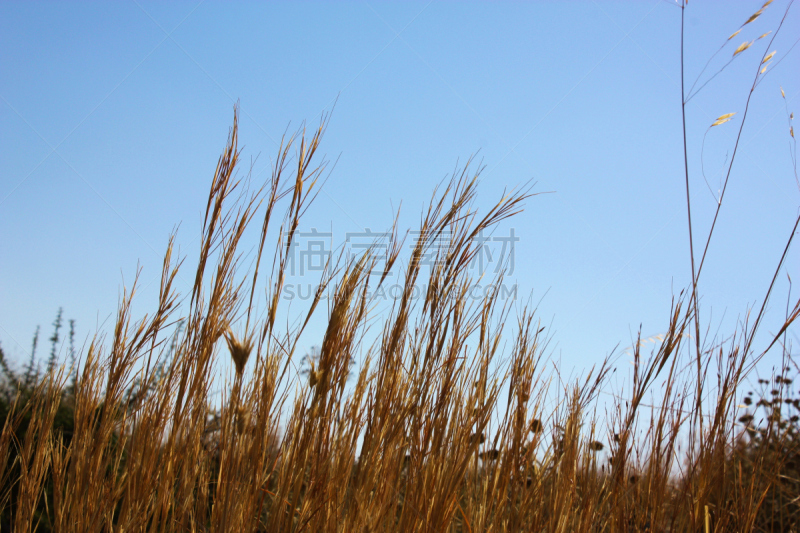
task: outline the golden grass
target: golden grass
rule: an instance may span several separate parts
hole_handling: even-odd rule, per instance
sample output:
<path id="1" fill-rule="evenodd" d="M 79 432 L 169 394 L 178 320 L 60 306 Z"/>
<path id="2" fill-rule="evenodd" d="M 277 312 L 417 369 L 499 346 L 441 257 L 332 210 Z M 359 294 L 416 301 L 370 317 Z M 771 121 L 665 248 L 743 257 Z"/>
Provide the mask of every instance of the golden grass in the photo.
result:
<path id="1" fill-rule="evenodd" d="M 467 267 L 479 251 L 473 237 L 519 212 L 531 191 L 511 191 L 481 217 L 473 208 L 478 174 L 469 163 L 434 193 L 420 224 L 420 236 L 402 273 L 396 266 L 402 243 L 395 223 L 382 276 L 372 276 L 379 257 L 375 248 L 354 260 L 329 262 L 297 328 L 277 326 L 293 235 L 318 191 L 325 164 L 315 162 L 328 117 L 314 130 L 283 138 L 268 182 L 256 189 L 235 177 L 239 161 L 237 114 L 219 162 L 209 192 L 193 289 L 184 308 L 172 286 L 183 260 L 174 260 L 171 237 L 163 263 L 156 311 L 135 322 L 130 311 L 136 284 L 124 293 L 109 343 L 94 339 L 73 385 L 58 368 L 13 400 L 0 436 L 0 518 L 13 530 L 91 531 L 464 532 L 788 531 L 800 522 L 800 425 L 785 371 L 776 377 L 770 400 L 743 401 L 768 415 L 760 427 L 750 413 L 738 419 L 737 399 L 745 376 L 800 314 L 800 302 L 789 309 L 772 342 L 760 353 L 753 346 L 772 284 L 760 311 L 722 343 L 701 341 L 696 288 L 713 228 L 696 267 L 692 239 L 692 286 L 673 299 L 663 334 L 646 340 L 655 347 L 649 356 L 641 354 L 645 342 L 639 337 L 632 350 L 634 365 L 626 397 L 616 396 L 603 421 L 592 415 L 611 369 L 607 360 L 579 380 L 554 386 L 548 376 L 547 339 L 533 307 L 512 316 L 510 304 L 500 299 L 501 273 L 492 283 L 497 289 L 478 300 L 467 297 L 474 282 Z M 295 381 L 298 341 L 326 293 L 330 294 L 323 344 L 304 381 Z M 401 277 L 403 290 L 388 316 L 375 323 L 370 295 L 392 270 Z M 242 237 L 257 216 L 263 216 L 253 275 L 240 269 Z M 210 395 L 219 357 L 230 356 L 235 374 L 220 403 Z M 266 280 L 262 260 L 276 209 L 285 207 Z M 65 405 L 75 426 L 70 435 L 54 430 L 56 416 Z M 266 317 L 256 318 L 256 291 L 265 290 Z M 436 248 L 437 260 L 429 271 L 422 269 L 421 259 Z M 349 385 L 354 354 L 367 353 Z M 421 302 L 412 296 L 418 286 L 428 287 Z M 717 74 L 684 97 L 684 105 Z M 735 113 L 727 113 L 712 125 L 727 123 Z M 742 26 L 758 18 L 768 2 Z M 181 321 L 171 345 L 165 343 Z"/>
<path id="2" fill-rule="evenodd" d="M 64 397 L 64 374 L 49 375 L 24 407 L 33 414 L 22 441 L 14 439 L 15 417 L 9 416 L 1 436 L 2 470 L 5 504 L 12 507 L 15 531 L 29 531 L 38 521 L 55 531 L 539 531 L 744 531 L 753 529 L 773 474 L 786 454 L 735 454 L 742 437 L 734 428 L 735 398 L 748 354 L 740 349 L 754 332 L 745 330 L 735 342 L 705 350 L 700 364 L 714 362 L 721 371 L 710 420 L 683 411 L 698 402 L 704 384 L 694 382 L 682 344 L 694 315 L 682 296 L 676 298 L 657 349 L 645 360 L 636 342 L 631 396 L 617 402 L 608 428 L 597 428 L 589 410 L 609 371 L 607 363 L 564 390 L 554 411 L 542 412 L 549 384 L 543 377 L 545 338 L 533 308 L 513 317 L 495 292 L 478 301 L 466 298 L 471 282 L 467 266 L 477 250 L 472 237 L 519 211 L 528 191 L 508 193 L 483 217 L 471 210 L 478 175 L 465 168 L 434 195 L 420 225 L 421 236 L 402 275 L 406 286 L 357 374 L 354 386 L 347 386 L 351 357 L 363 346 L 371 306 L 367 291 L 375 282 L 376 256 L 370 252 L 353 261 L 328 266 L 321 284 L 333 293 L 319 360 L 297 389 L 291 360 L 308 318 L 297 329 L 279 332 L 274 323 L 286 266 L 287 243 L 278 239 L 266 297 L 269 310 L 262 322 L 249 316 L 273 207 L 289 198 L 280 233 L 291 235 L 311 199 L 321 168 L 311 164 L 326 122 L 307 139 L 302 135 L 285 140 L 269 184 L 253 192 L 233 178 L 238 158 L 236 120 L 218 165 L 208 199 L 201 253 L 188 309 L 180 311 L 172 285 L 181 262 L 173 261 L 171 240 L 165 255 L 158 306 L 152 315 L 133 323 L 129 310 L 135 287 L 123 297 L 110 347 L 92 342 L 73 392 L 75 429 L 68 443 L 52 429 L 55 410 Z M 241 235 L 263 205 L 265 214 L 254 275 L 245 282 L 236 277 Z M 217 419 L 209 393 L 217 357 L 226 345 L 236 373 Z M 163 339 L 180 312 L 186 324 L 164 373 L 152 371 L 165 356 Z M 452 236 L 426 280 L 419 259 L 445 230 Z M 661 393 L 661 403 L 639 432 L 640 405 L 646 393 Z M 284 185 L 289 150 L 299 143 L 299 162 L 288 187 Z M 499 361 L 502 334 L 514 340 L 507 364 Z M 413 287 L 422 281 L 430 288 L 422 302 L 413 301 Z M 678 452 L 679 436 L 691 436 L 690 448 Z M 401 248 L 391 249 L 387 268 L 392 268 Z M 321 290 L 306 311 L 310 318 L 322 296 Z M 766 436 L 776 443 L 787 441 L 779 431 Z M 139 394 L 125 396 L 137 377 Z M 245 334 L 231 332 L 243 320 Z"/>

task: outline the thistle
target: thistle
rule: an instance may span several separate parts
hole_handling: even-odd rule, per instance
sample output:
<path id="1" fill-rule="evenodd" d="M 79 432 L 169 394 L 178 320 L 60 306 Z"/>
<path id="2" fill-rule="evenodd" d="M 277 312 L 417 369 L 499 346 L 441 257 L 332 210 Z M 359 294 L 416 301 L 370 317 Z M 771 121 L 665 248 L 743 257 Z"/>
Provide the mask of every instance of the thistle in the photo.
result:
<path id="1" fill-rule="evenodd" d="M 496 449 L 493 449 L 488 451 L 479 453 L 479 456 L 482 460 L 487 461 L 496 461 L 500 456 L 500 451 Z"/>
<path id="2" fill-rule="evenodd" d="M 479 433 L 474 433 L 470 435 L 468 441 L 471 446 L 477 444 L 483 444 L 485 441 L 485 437 L 483 433 Z"/>

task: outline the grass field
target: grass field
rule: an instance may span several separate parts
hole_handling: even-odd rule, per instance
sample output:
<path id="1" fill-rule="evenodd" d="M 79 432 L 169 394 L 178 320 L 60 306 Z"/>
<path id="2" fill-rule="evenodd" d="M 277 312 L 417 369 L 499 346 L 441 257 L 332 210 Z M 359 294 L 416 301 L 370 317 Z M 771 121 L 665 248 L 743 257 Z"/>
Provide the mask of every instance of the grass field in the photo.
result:
<path id="1" fill-rule="evenodd" d="M 122 297 L 112 335 L 94 340 L 76 367 L 51 365 L 47 372 L 15 371 L 3 356 L 0 510 L 3 531 L 440 531 L 444 532 L 525 531 L 794 531 L 800 520 L 800 403 L 791 384 L 799 370 L 783 342 L 787 329 L 800 313 L 800 302 L 788 307 L 784 324 L 769 324 L 773 344 L 755 345 L 765 308 L 754 307 L 741 327 L 721 343 L 703 342 L 697 315 L 697 281 L 704 256 L 692 257 L 694 284 L 674 296 L 661 336 L 649 354 L 636 342 L 626 396 L 616 398 L 606 417 L 596 419 L 594 407 L 612 369 L 608 361 L 553 389 L 547 376 L 547 339 L 535 307 L 517 313 L 494 292 L 478 300 L 465 297 L 474 282 L 467 267 L 478 250 L 472 237 L 512 216 L 534 199 L 530 190 L 509 191 L 485 214 L 473 210 L 478 173 L 469 163 L 435 191 L 419 226 L 420 236 L 407 262 L 398 261 L 403 233 L 395 226 L 383 274 L 375 275 L 377 247 L 352 260 L 332 258 L 297 328 L 281 327 L 278 317 L 292 236 L 320 188 L 324 163 L 316 163 L 327 117 L 314 130 L 283 138 L 270 179 L 260 188 L 237 176 L 239 153 L 236 117 L 208 194 L 200 256 L 191 266 L 173 256 L 172 239 L 164 255 L 159 302 L 142 320 L 131 315 L 135 284 Z M 299 385 L 294 370 L 301 358 L 299 339 L 312 313 L 327 313 L 327 326 L 319 354 Z M 405 288 L 384 320 L 373 322 L 371 293 L 393 269 Z M 784 347 L 785 367 L 749 395 L 742 382 L 764 353 Z M 253 268 L 242 266 L 242 235 L 252 224 L 261 231 Z M 211 397 L 219 358 L 230 358 L 232 378 L 220 399 Z M 179 268 L 195 277 L 193 291 L 182 300 L 172 287 Z M 432 269 L 422 269 L 420 262 L 445 231 L 449 237 Z M 254 301 L 264 301 L 266 316 L 256 317 Z M 411 298 L 416 286 L 429 287 L 422 299 Z M 366 352 L 365 364 L 352 367 L 355 355 Z M 775 276 L 781 272 L 785 255 L 777 260 Z M 282 238 L 267 242 L 277 227 Z"/>

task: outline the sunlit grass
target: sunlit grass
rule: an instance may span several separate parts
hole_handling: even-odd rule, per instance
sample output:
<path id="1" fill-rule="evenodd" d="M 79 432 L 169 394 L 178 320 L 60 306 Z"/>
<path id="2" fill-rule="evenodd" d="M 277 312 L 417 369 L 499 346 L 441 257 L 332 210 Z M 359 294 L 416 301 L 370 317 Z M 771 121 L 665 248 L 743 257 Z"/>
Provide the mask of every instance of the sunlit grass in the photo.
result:
<path id="1" fill-rule="evenodd" d="M 482 298 L 466 297 L 474 283 L 468 266 L 480 249 L 474 237 L 518 213 L 535 194 L 529 189 L 505 192 L 485 214 L 474 210 L 479 172 L 469 163 L 433 192 L 408 262 L 398 261 L 403 240 L 395 223 L 387 252 L 373 248 L 355 259 L 332 258 L 296 327 L 278 324 L 292 237 L 320 189 L 325 162 L 317 163 L 317 152 L 328 121 L 283 139 L 269 180 L 259 188 L 240 178 L 237 114 L 210 187 L 198 261 L 187 268 L 173 254 L 172 238 L 165 253 L 158 301 L 153 312 L 139 321 L 130 315 L 136 284 L 123 294 L 112 335 L 92 341 L 75 373 L 52 364 L 47 374 L 16 375 L 2 356 L 4 424 L 0 436 L 0 514 L 3 530 L 102 531 L 450 531 L 787 531 L 800 520 L 799 404 L 790 387 L 793 361 L 785 350 L 787 366 L 742 401 L 744 379 L 762 353 L 753 344 L 762 316 L 731 333 L 724 343 L 700 342 L 696 284 L 706 252 L 693 270 L 693 286 L 673 297 L 661 336 L 635 342 L 631 355 L 634 365 L 623 396 L 616 395 L 602 418 L 595 417 L 598 394 L 606 391 L 611 365 L 606 360 L 577 380 L 553 382 L 545 332 L 534 307 L 513 310 L 500 296 L 502 272 Z M 304 373 L 297 373 L 299 341 L 314 313 L 328 313 L 322 346 Z M 391 272 L 402 279 L 402 292 L 387 315 L 375 321 L 373 291 Z M 253 225 L 260 228 L 256 258 L 249 269 L 242 266 L 242 235 Z M 211 395 L 219 361 L 229 357 L 233 380 L 224 384 L 221 401 Z M 180 268 L 195 269 L 192 292 L 182 301 L 172 286 Z M 783 334 L 800 313 L 798 303 L 773 330 Z M 422 267 L 421 258 L 435 250 L 437 259 L 430 269 Z M 269 250 L 270 225 L 278 224 L 280 236 Z M 722 115 L 712 126 L 723 126 L 734 114 Z M 428 288 L 420 300 L 412 296 L 420 285 Z M 363 363 L 353 367 L 355 355 L 363 353 Z M 265 316 L 252 311 L 261 303 Z M 740 57 L 751 45 L 734 51 Z"/>

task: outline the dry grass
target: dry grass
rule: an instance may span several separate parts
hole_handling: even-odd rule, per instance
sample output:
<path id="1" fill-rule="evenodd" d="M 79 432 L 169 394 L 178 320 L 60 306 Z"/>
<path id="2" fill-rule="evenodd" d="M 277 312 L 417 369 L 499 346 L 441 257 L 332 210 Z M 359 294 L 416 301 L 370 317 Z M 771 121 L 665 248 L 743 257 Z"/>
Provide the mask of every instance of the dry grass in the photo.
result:
<path id="1" fill-rule="evenodd" d="M 646 356 L 637 341 L 629 396 L 617 399 L 603 425 L 591 414 L 611 368 L 607 361 L 577 382 L 558 385 L 556 404 L 547 403 L 554 389 L 545 369 L 548 340 L 532 307 L 515 316 L 495 291 L 478 301 L 466 297 L 473 282 L 467 265 L 479 250 L 472 237 L 519 212 L 530 191 L 506 193 L 484 216 L 473 211 L 477 174 L 468 165 L 434 193 L 420 224 L 420 237 L 401 275 L 405 288 L 371 342 L 368 333 L 373 305 L 368 294 L 396 267 L 401 239 L 393 238 L 383 275 L 372 275 L 378 260 L 376 248 L 353 260 L 328 263 L 316 295 L 296 329 L 276 326 L 291 242 L 278 238 L 265 284 L 262 259 L 276 210 L 285 209 L 278 232 L 290 240 L 318 190 L 325 164 L 314 163 L 327 118 L 314 130 L 283 139 L 269 182 L 257 190 L 235 177 L 239 156 L 236 118 L 211 184 L 193 290 L 184 308 L 172 286 L 182 261 L 173 259 L 172 239 L 165 254 L 157 309 L 139 322 L 130 317 L 135 285 L 122 298 L 112 337 L 91 343 L 73 388 L 57 368 L 12 407 L 0 434 L 0 515 L 13 521 L 13 530 L 94 531 L 440 531 L 444 532 L 533 531 L 787 531 L 798 522 L 796 480 L 777 472 L 798 472 L 797 418 L 772 401 L 767 424 L 737 426 L 737 394 L 753 362 L 763 354 L 752 347 L 762 315 L 721 344 L 700 344 L 696 283 L 673 300 L 658 347 Z M 327 327 L 318 360 L 298 386 L 294 369 L 299 338 L 329 290 Z M 240 273 L 242 235 L 263 215 L 255 267 L 245 276 Z M 219 358 L 230 356 L 235 375 L 220 404 L 210 396 Z M 69 438 L 53 429 L 57 408 L 66 401 L 74 412 L 74 429 Z M 445 231 L 449 237 L 430 271 L 419 264 Z M 253 317 L 254 295 L 266 285 L 265 318 Z M 800 302 L 787 313 L 776 340 L 800 314 Z M 182 326 L 171 350 L 165 341 L 179 318 Z M 349 384 L 353 356 L 368 354 Z M 422 301 L 413 299 L 414 286 L 429 287 Z M 716 382 L 708 382 L 709 368 L 718 370 Z"/>
<path id="2" fill-rule="evenodd" d="M 268 286 L 269 312 L 261 322 L 248 316 L 259 275 L 237 282 L 238 248 L 244 229 L 265 206 L 258 265 L 275 205 L 287 200 L 282 231 L 294 229 L 312 197 L 321 168 L 311 166 L 325 123 L 310 136 L 287 139 L 267 187 L 250 193 L 234 177 L 238 154 L 235 121 L 227 147 L 220 159 L 209 197 L 201 256 L 183 328 L 167 366 L 155 373 L 167 353 L 164 340 L 179 311 L 172 286 L 178 267 L 169 248 L 165 257 L 158 306 L 153 315 L 134 323 L 129 314 L 134 288 L 123 297 L 110 346 L 92 343 L 73 392 L 75 429 L 68 444 L 52 429 L 54 413 L 63 395 L 64 374 L 49 374 L 25 405 L 31 419 L 21 441 L 14 438 L 16 416 L 9 416 L 0 439 L 4 471 L 5 501 L 17 531 L 28 531 L 39 521 L 56 531 L 662 531 L 704 530 L 752 530 L 764 503 L 769 479 L 788 454 L 769 451 L 789 441 L 784 430 L 762 434 L 770 446 L 742 447 L 743 436 L 734 429 L 735 397 L 749 353 L 742 350 L 755 331 L 745 329 L 735 341 L 703 351 L 700 364 L 721 368 L 711 419 L 704 420 L 691 411 L 704 384 L 693 381 L 689 351 L 681 348 L 694 315 L 681 295 L 674 301 L 662 343 L 647 359 L 636 348 L 631 397 L 617 403 L 609 428 L 598 428 L 589 411 L 610 369 L 605 363 L 586 379 L 564 388 L 554 411 L 542 412 L 548 386 L 542 366 L 547 340 L 532 308 L 514 317 L 494 292 L 478 302 L 465 297 L 471 283 L 467 266 L 477 250 L 472 237 L 518 211 L 528 192 L 508 193 L 482 218 L 471 210 L 477 176 L 466 168 L 435 194 L 421 222 L 421 236 L 404 271 L 405 288 L 372 346 L 363 346 L 371 305 L 367 291 L 383 277 L 370 275 L 377 257 L 368 252 L 357 260 L 328 266 L 322 283 L 332 291 L 328 323 L 317 364 L 298 388 L 291 363 L 303 327 L 279 333 L 274 320 L 286 269 L 287 240 L 278 240 Z M 217 419 L 209 394 L 217 356 L 231 354 L 235 375 Z M 452 235 L 429 273 L 418 262 L 445 230 Z M 298 144 L 299 162 L 288 187 L 284 185 L 289 150 Z M 352 356 L 362 348 L 369 355 L 348 387 Z M 507 363 L 499 362 L 501 333 L 514 339 Z M 660 409 L 640 410 L 647 392 L 661 393 Z M 414 285 L 422 282 L 430 288 L 421 303 L 412 298 Z M 692 446 L 679 456 L 678 438 L 689 434 Z M 642 412 L 649 416 L 644 433 L 637 430 Z M 387 268 L 393 267 L 400 249 L 391 249 Z M 318 306 L 322 291 L 307 309 L 309 317 Z M 656 378 L 666 385 L 653 389 Z"/>

